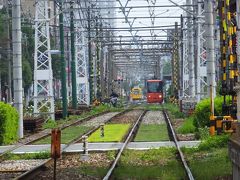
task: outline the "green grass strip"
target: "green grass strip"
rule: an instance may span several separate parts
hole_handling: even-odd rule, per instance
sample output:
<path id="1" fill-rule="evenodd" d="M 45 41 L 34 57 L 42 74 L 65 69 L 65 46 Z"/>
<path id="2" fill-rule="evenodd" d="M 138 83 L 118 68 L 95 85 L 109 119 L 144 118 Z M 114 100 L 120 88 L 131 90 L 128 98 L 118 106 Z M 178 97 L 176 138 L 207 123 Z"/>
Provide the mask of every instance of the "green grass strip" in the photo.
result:
<path id="1" fill-rule="evenodd" d="M 183 168 L 180 162 L 176 158 L 176 149 L 172 148 L 160 148 L 158 149 L 152 149 L 145 151 L 140 151 L 128 150 L 124 151 L 124 153 L 121 157 L 120 162 L 117 169 L 115 170 L 113 175 L 113 179 L 155 179 L 172 180 L 176 180 L 185 179 L 185 173 Z"/>
<path id="2" fill-rule="evenodd" d="M 193 149 L 185 149 L 184 153 L 189 163 L 191 171 L 192 171 L 193 175 L 196 180 L 200 180 L 205 179 L 203 180 L 222 179 L 219 177 L 222 177 L 231 176 L 232 172 L 232 166 L 230 160 L 228 156 L 228 152 L 227 148 L 216 148 L 218 149 L 213 149 L 210 151 L 204 151 Z"/>
<path id="3" fill-rule="evenodd" d="M 63 130 L 61 134 L 61 143 L 65 144 L 69 142 L 80 135 L 80 134 L 84 134 L 85 133 L 91 129 L 91 127 L 81 126 L 72 126 L 74 127 L 69 127 Z M 34 143 L 35 144 L 50 144 L 51 142 L 51 137 L 47 137 L 43 139 Z"/>
<path id="4" fill-rule="evenodd" d="M 43 151 L 38 153 L 33 153 L 17 154 L 9 153 L 5 155 L 4 159 L 7 160 L 23 160 L 38 159 L 46 159 L 50 157 L 50 152 L 46 151 Z"/>
<path id="5" fill-rule="evenodd" d="M 100 129 L 99 129 L 91 135 L 88 139 L 89 142 L 118 142 L 122 141 L 123 137 L 125 136 L 128 131 L 130 127 L 130 124 L 106 124 L 104 127 L 104 137 L 101 137 L 101 134 Z"/>
<path id="6" fill-rule="evenodd" d="M 147 142 L 162 141 L 168 141 L 169 139 L 168 132 L 166 124 L 157 125 L 153 124 L 145 125 L 147 124 L 141 124 L 141 125 L 134 140 L 135 141 L 140 142 L 149 141 Z"/>
<path id="7" fill-rule="evenodd" d="M 194 133 L 195 133 L 196 129 L 196 128 L 193 123 L 193 117 L 190 117 L 186 119 L 185 120 L 181 126 L 177 129 L 177 133 L 183 134 Z"/>

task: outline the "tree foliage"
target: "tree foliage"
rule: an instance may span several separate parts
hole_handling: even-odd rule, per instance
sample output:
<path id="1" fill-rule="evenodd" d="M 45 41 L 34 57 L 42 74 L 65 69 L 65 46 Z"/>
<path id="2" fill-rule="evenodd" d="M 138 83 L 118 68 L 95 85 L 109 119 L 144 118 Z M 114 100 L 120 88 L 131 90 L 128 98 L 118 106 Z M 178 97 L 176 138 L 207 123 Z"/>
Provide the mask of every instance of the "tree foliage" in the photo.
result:
<path id="1" fill-rule="evenodd" d="M 31 86 L 33 77 L 33 70 L 32 72 L 33 67 L 34 39 L 34 30 L 31 25 L 27 24 L 23 23 L 25 24 L 22 24 L 22 62 L 23 72 L 22 70 L 23 76 L 23 86 L 24 90 L 26 90 Z M 10 27 L 9 34 L 11 39 L 11 23 L 8 21 L 6 11 L 7 10 L 3 9 L 1 10 L 0 11 L 0 52 L 1 56 L 0 61 L 0 68 L 2 80 L 2 85 L 7 84 L 8 70 L 8 64 L 10 59 L 8 59 L 8 52 L 12 50 L 11 49 L 7 49 L 7 42 L 12 40 L 8 39 L 8 29 L 5 23 L 9 23 L 9 29 Z"/>

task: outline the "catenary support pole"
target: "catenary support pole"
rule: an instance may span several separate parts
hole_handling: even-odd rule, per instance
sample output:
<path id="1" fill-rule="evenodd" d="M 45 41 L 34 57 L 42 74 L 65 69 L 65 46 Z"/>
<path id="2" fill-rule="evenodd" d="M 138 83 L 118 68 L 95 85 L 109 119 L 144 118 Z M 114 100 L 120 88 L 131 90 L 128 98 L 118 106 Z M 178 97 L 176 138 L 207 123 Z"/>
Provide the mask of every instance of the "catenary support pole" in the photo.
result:
<path id="1" fill-rule="evenodd" d="M 8 1 L 6 2 L 7 8 L 7 15 L 6 13 L 7 20 L 6 24 L 7 32 L 7 39 L 8 37 L 7 45 L 7 49 L 8 53 L 7 51 L 8 67 L 8 91 L 7 102 L 10 103 L 12 102 L 12 62 L 11 55 L 10 51 L 11 52 L 10 35 L 10 31 L 9 12 L 10 9 Z"/>
<path id="2" fill-rule="evenodd" d="M 75 34 L 74 21 L 73 17 L 74 19 L 73 4 L 75 2 L 71 1 L 71 11 L 70 15 L 71 19 L 70 30 L 71 28 L 71 76 L 72 80 L 71 78 L 72 84 L 72 107 L 73 109 L 77 109 L 77 95 L 76 78 L 76 66 L 75 49 Z"/>
<path id="3" fill-rule="evenodd" d="M 61 13 L 59 15 L 60 34 L 60 41 L 61 59 L 61 77 L 62 97 L 63 115 L 64 120 L 67 116 L 67 96 L 66 79 L 66 68 L 64 54 L 64 28 L 63 21 L 62 4 L 63 6 L 62 0 L 60 0 L 59 7 L 59 9 Z"/>
<path id="4" fill-rule="evenodd" d="M 20 138 L 23 138 L 23 100 L 22 102 L 23 97 L 22 78 L 22 55 L 21 36 L 22 36 L 21 31 L 21 13 L 20 0 L 14 0 L 12 6 L 12 34 L 13 54 L 13 72 L 14 92 L 14 105 L 18 111 L 19 115 L 19 120 L 18 125 L 19 131 L 18 129 L 18 134 Z"/>
<path id="5" fill-rule="evenodd" d="M 207 76 L 208 92 L 208 96 L 212 95 L 209 93 L 212 92 L 213 97 L 213 99 L 216 95 L 216 91 L 215 72 L 215 61 L 214 54 L 215 56 L 214 47 L 214 31 L 213 12 L 213 4 L 212 0 L 205 0 L 204 3 L 205 3 L 204 7 L 206 8 L 205 14 L 206 24 L 206 35 L 207 43 L 206 41 L 207 51 Z M 211 85 L 212 87 L 212 91 L 210 89 Z"/>

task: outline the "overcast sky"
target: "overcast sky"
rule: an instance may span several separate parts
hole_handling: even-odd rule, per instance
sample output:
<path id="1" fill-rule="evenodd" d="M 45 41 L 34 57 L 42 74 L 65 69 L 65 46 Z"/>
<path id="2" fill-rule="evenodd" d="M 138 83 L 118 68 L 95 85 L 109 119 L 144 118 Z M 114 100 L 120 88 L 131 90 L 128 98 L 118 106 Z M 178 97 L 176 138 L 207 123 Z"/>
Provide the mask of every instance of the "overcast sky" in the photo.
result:
<path id="1" fill-rule="evenodd" d="M 157 7 L 159 8 L 155 8 L 155 14 L 157 17 L 166 16 L 179 16 L 181 15 L 183 11 L 178 7 L 171 7 L 165 8 L 167 7 Z M 180 18 L 178 19 L 171 18 L 163 19 L 157 19 L 156 17 L 155 22 L 155 26 L 159 26 L 172 25 L 176 22 L 180 23 Z M 129 14 L 129 17 L 139 16 L 143 16 L 148 17 L 150 16 L 148 8 L 142 9 L 132 9 Z M 150 26 L 151 26 L 151 22 L 150 18 L 148 19 L 136 19 L 133 26 L 137 27 Z M 146 0 L 131 0 L 128 4 L 128 6 L 147 6 L 149 5 Z M 129 28 L 129 26 L 122 18 L 121 20 L 117 19 L 116 22 L 116 26 L 119 27 L 124 27 Z M 173 5 L 172 3 L 167 0 L 157 0 L 156 5 L 156 6 L 165 5 Z M 126 35 L 131 36 L 130 32 L 125 31 L 123 32 L 117 32 L 116 35 Z M 118 9 L 116 11 L 116 16 L 119 17 L 124 17 L 122 12 Z M 150 32 L 146 31 L 142 32 L 138 32 L 137 35 L 150 35 Z M 175 2 L 180 4 L 184 4 L 186 0 L 172 0 Z M 159 30 L 155 30 L 155 34 L 160 35 L 164 35 L 165 33 Z M 125 0 L 121 0 L 121 2 L 123 6 L 125 5 L 127 1 Z M 116 2 L 116 6 L 118 7 L 120 6 L 118 2 Z M 134 19 L 128 19 L 131 21 Z"/>

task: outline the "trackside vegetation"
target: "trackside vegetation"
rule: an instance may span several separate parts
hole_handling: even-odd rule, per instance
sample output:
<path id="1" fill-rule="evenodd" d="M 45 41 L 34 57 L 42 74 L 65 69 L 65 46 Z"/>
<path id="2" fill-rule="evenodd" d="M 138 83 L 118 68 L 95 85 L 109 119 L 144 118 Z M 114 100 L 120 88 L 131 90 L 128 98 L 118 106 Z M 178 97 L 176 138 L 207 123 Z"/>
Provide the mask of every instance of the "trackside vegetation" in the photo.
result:
<path id="1" fill-rule="evenodd" d="M 202 128 L 206 126 L 209 127 L 210 121 L 209 119 L 210 115 L 210 98 L 206 98 L 208 99 L 204 99 L 197 104 L 193 115 L 194 122 L 194 126 L 198 128 Z M 222 115 L 222 111 L 223 97 L 216 97 L 214 100 L 214 113 L 216 116 L 220 116 Z"/>
<path id="2" fill-rule="evenodd" d="M 205 180 L 220 179 L 231 179 L 232 170 L 231 163 L 228 156 L 227 143 L 229 138 L 229 134 L 222 134 L 224 135 L 212 136 L 214 137 L 209 137 L 203 140 L 197 148 L 182 148 L 182 149 L 187 160 L 194 177 L 196 180 L 207 179 Z"/>
<path id="3" fill-rule="evenodd" d="M 177 133 L 183 134 L 194 133 L 195 133 L 196 129 L 196 128 L 193 123 L 194 120 L 193 117 L 189 117 L 187 118 L 186 118 L 182 125 L 177 129 Z"/>
<path id="4" fill-rule="evenodd" d="M 17 135 L 18 129 L 18 113 L 16 109 L 10 105 L 2 102 L 0 102 L 0 140 L 0 145 L 10 144 L 14 142 L 18 139 L 18 133 Z"/>
<path id="5" fill-rule="evenodd" d="M 71 126 L 73 127 L 69 127 L 65 129 L 61 132 L 61 143 L 65 144 L 70 142 L 72 140 L 76 138 L 80 135 L 82 134 L 82 135 L 91 129 L 91 127 L 81 126 Z M 34 144 L 50 144 L 51 142 L 51 137 L 47 137 L 45 138 L 35 142 Z"/>
<path id="6" fill-rule="evenodd" d="M 65 119 L 61 119 L 56 121 L 50 119 L 46 121 L 43 125 L 43 129 L 48 129 L 60 127 L 68 122 L 72 122 L 89 117 L 90 116 L 98 115 L 98 114 L 109 111 L 112 112 L 116 112 L 124 110 L 121 108 L 110 107 L 107 105 L 100 105 L 95 107 L 94 107 L 88 112 L 84 112 L 80 115 L 71 115 Z"/>
<path id="7" fill-rule="evenodd" d="M 10 153 L 5 155 L 4 159 L 9 160 L 21 160 L 25 159 L 23 160 L 38 159 L 46 159 L 50 157 L 50 152 L 48 151 L 41 151 L 43 152 L 35 153 L 30 153 L 20 154 L 16 154 Z"/>

